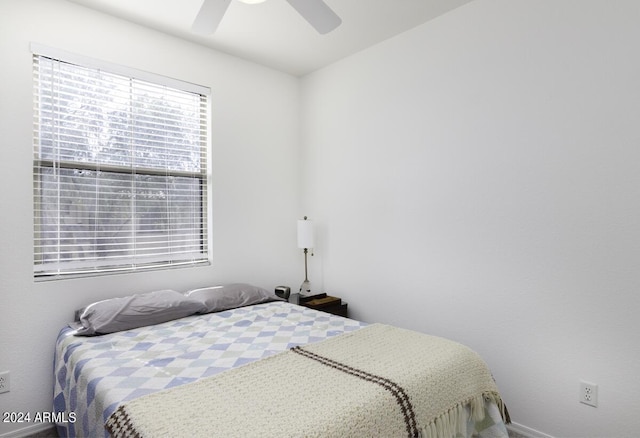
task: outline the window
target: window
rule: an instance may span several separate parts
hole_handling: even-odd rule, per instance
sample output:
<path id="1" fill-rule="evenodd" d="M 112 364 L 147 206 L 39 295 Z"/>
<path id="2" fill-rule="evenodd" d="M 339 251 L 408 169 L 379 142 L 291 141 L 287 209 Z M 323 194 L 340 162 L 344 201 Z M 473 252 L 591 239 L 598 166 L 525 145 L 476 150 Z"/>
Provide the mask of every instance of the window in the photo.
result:
<path id="1" fill-rule="evenodd" d="M 114 73 L 102 68 L 74 62 L 34 53 L 35 103 L 34 161 L 34 277 L 57 278 L 68 275 L 136 271 L 144 269 L 208 263 L 207 212 L 207 151 L 208 89 L 142 72 L 138 75 Z"/>

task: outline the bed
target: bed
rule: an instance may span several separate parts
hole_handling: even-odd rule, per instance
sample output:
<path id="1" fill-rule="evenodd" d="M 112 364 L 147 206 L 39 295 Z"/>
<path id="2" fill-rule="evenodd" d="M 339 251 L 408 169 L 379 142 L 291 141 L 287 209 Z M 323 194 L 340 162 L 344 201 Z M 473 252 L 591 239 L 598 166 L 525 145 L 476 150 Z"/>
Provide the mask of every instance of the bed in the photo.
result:
<path id="1" fill-rule="evenodd" d="M 54 361 L 54 410 L 60 420 L 56 425 L 60 437 L 140 436 L 275 437 L 299 436 L 336 437 L 354 436 L 507 437 L 508 414 L 489 371 L 476 353 L 455 342 L 381 324 L 368 324 L 262 296 L 257 305 L 241 299 L 214 310 L 190 308 L 191 315 L 139 326 L 104 334 L 79 324 L 64 327 L 58 335 Z"/>

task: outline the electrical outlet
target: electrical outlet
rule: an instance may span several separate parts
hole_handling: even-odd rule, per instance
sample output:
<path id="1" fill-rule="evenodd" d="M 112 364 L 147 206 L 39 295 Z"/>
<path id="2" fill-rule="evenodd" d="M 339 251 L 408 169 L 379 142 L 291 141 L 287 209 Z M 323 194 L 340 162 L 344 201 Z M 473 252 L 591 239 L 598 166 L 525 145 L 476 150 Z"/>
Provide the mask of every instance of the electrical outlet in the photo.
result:
<path id="1" fill-rule="evenodd" d="M 594 407 L 597 407 L 598 389 L 597 383 L 595 384 L 583 381 L 580 381 L 580 386 L 579 401 L 584 404 Z"/>
<path id="2" fill-rule="evenodd" d="M 10 392 L 10 375 L 9 371 L 5 371 L 5 372 L 0 373 L 0 393 Z"/>

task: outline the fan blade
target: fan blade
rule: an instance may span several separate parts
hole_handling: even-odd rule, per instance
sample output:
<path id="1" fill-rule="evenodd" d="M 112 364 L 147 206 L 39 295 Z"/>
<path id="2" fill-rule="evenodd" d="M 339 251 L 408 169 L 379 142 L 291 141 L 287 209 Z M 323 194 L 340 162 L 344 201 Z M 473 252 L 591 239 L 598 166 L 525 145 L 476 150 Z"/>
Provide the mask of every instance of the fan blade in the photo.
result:
<path id="1" fill-rule="evenodd" d="M 193 23 L 192 28 L 193 31 L 200 34 L 211 34 L 215 32 L 223 17 L 231 1 L 232 0 L 204 0 L 201 8 Z"/>
<path id="2" fill-rule="evenodd" d="M 325 34 L 337 28 L 342 22 L 341 18 L 322 0 L 287 0 L 290 5 L 321 34 Z"/>

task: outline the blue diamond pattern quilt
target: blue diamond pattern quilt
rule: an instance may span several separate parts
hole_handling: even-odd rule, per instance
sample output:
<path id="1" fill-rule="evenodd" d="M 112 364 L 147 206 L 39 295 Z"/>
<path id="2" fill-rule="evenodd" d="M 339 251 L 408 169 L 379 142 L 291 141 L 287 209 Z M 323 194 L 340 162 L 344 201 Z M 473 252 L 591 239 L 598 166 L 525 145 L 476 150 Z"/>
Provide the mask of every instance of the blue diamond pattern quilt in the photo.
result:
<path id="1" fill-rule="evenodd" d="M 156 325 L 94 337 L 74 336 L 74 330 L 68 327 L 61 330 L 57 340 L 54 368 L 55 375 L 54 410 L 59 413 L 74 413 L 75 422 L 58 423 L 59 436 L 80 437 L 108 436 L 103 424 L 121 403 L 152 393 L 192 382 L 275 354 L 297 346 L 316 342 L 364 327 L 365 323 L 278 301 L 204 315 L 196 315 Z"/>

